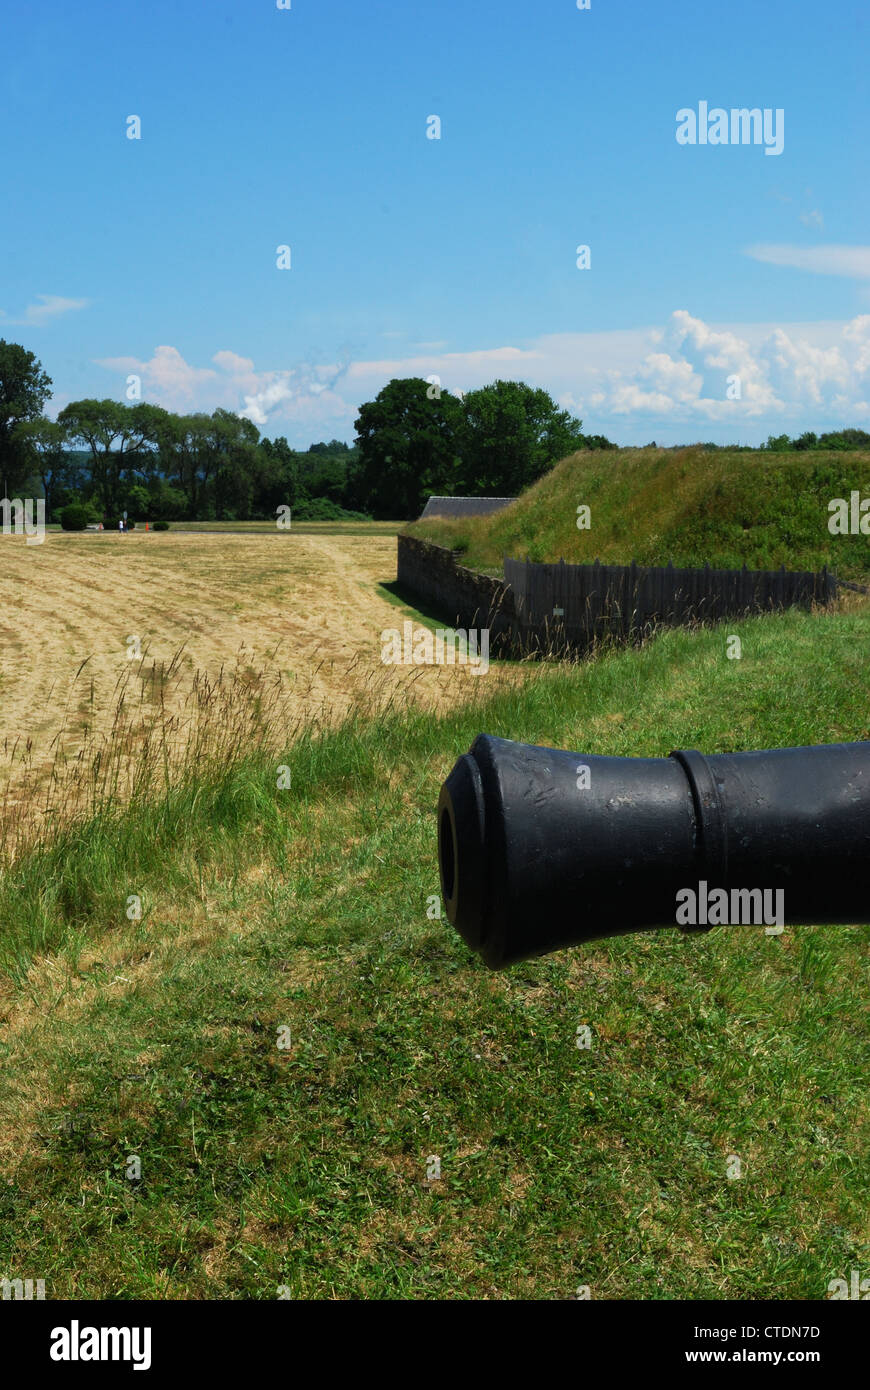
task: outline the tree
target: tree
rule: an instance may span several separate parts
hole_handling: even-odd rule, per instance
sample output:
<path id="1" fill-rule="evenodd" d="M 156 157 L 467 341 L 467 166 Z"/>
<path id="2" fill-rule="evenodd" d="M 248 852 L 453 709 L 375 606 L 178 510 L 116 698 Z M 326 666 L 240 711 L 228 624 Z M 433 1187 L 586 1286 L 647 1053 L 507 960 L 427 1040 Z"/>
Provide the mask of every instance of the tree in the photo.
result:
<path id="1" fill-rule="evenodd" d="M 211 445 L 211 419 L 205 412 L 183 416 L 167 413 L 166 418 L 161 421 L 157 433 L 160 466 L 185 499 L 185 509 L 188 519 L 199 519 L 208 489 L 209 483 L 216 461 Z"/>
<path id="2" fill-rule="evenodd" d="M 69 461 L 66 432 L 62 425 L 40 416 L 34 419 L 25 421 L 18 426 L 17 435 L 24 441 L 32 459 L 32 465 L 41 482 L 47 515 L 50 520 L 59 493 L 69 485 Z"/>
<path id="3" fill-rule="evenodd" d="M 462 407 L 457 397 L 441 390 L 437 396 L 422 378 L 392 379 L 373 400 L 361 406 L 356 424 L 359 459 L 352 472 L 352 486 L 347 489 L 351 503 L 379 518 L 400 519 L 418 517 L 425 497 L 450 485 L 455 472 L 458 433 L 462 422 Z"/>
<path id="4" fill-rule="evenodd" d="M 127 490 L 127 494 L 124 500 L 131 519 L 141 521 L 149 520 L 151 508 L 151 496 L 144 486 L 135 482 Z"/>
<path id="5" fill-rule="evenodd" d="M 150 485 L 148 511 L 154 518 L 164 522 L 186 519 L 189 515 L 189 505 L 184 493 L 164 478 L 158 478 Z"/>
<path id="6" fill-rule="evenodd" d="M 583 447 L 582 422 L 560 408 L 545 390 L 533 388 L 522 382 L 498 380 L 492 384 L 468 393 L 464 399 L 465 420 L 462 435 L 462 461 L 458 481 L 461 490 L 470 495 L 514 496 L 531 484 L 561 458 Z"/>
<path id="7" fill-rule="evenodd" d="M 33 353 L 27 350 L 23 346 L 0 339 L 0 474 L 12 491 L 25 480 L 33 465 L 31 441 L 20 431 L 19 426 L 40 416 L 51 392 L 52 382 Z"/>
<path id="8" fill-rule="evenodd" d="M 319 454 L 333 457 L 350 453 L 352 447 L 342 441 L 335 439 L 328 442 L 320 442 L 310 445 L 307 452 L 310 454 Z"/>
<path id="9" fill-rule="evenodd" d="M 91 475 L 100 502 L 110 516 L 120 512 L 122 481 L 125 475 L 130 482 L 140 478 L 145 481 L 154 476 L 156 465 L 154 447 L 170 413 L 160 407 L 142 402 L 130 407 L 110 399 L 86 399 L 70 403 L 58 416 L 58 423 L 65 428 L 70 438 L 84 442 L 91 454 Z"/>
<path id="10" fill-rule="evenodd" d="M 297 455 L 284 436 L 271 441 L 265 438 L 259 443 L 259 464 L 257 472 L 254 502 L 254 509 L 261 516 L 270 519 L 275 519 L 278 507 L 285 505 L 294 507 L 300 495 L 299 471 Z"/>
<path id="11" fill-rule="evenodd" d="M 219 407 L 211 414 L 209 444 L 214 460 L 214 500 L 217 520 L 246 519 L 250 517 L 258 455 L 259 430 L 253 422 Z"/>
<path id="12" fill-rule="evenodd" d="M 210 415 L 199 412 L 184 417 L 165 413 L 156 431 L 160 467 L 172 487 L 185 498 L 185 511 L 188 519 L 246 519 L 250 514 L 252 501 L 264 464 L 262 453 L 258 447 L 259 431 L 252 422 L 223 409 L 217 409 Z"/>
<path id="13" fill-rule="evenodd" d="M 822 434 L 819 438 L 818 447 L 830 449 L 854 449 L 858 448 L 865 449 L 870 445 L 870 434 L 860 429 L 854 428 L 846 428 L 839 431 Z"/>

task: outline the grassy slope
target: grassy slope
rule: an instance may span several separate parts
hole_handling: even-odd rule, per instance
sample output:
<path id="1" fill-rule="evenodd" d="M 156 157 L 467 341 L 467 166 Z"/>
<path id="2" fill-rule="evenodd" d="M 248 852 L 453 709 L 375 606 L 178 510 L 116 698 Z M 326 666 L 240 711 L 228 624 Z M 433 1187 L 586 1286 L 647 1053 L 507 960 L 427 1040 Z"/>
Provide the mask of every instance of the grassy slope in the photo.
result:
<path id="1" fill-rule="evenodd" d="M 8 973 L 0 1013 L 0 1274 L 47 1279 L 48 1297 L 274 1297 L 282 1284 L 298 1297 L 569 1297 L 584 1283 L 596 1298 L 823 1298 L 829 1279 L 868 1266 L 867 1185 L 859 1144 L 866 1108 L 862 1021 L 870 932 L 867 928 L 721 929 L 694 940 L 673 931 L 597 944 L 493 975 L 471 957 L 446 922 L 427 920 L 427 896 L 438 891 L 433 810 L 441 778 L 479 730 L 598 753 L 660 755 L 683 745 L 711 751 L 870 737 L 867 703 L 870 606 L 857 600 L 848 614 L 787 614 L 700 632 L 667 631 L 642 650 L 615 652 L 586 667 L 535 669 L 520 690 L 506 691 L 444 717 L 391 716 L 293 747 L 291 790 L 276 791 L 274 765 L 250 761 L 66 838 L 0 879 L 0 966 Z M 725 659 L 725 631 L 742 635 L 743 661 Z M 126 920 L 127 894 L 143 895 L 144 920 Z M 139 1183 L 124 1178 L 128 1154 L 143 1160 Z M 441 1157 L 442 1180 L 426 1184 L 426 1160 Z M 725 1179 L 730 1153 L 742 1157 L 743 1179 Z M 590 1052 L 574 1045 L 581 1022 L 594 1032 Z M 292 1047 L 277 1047 L 280 1026 L 291 1028 Z"/>
<path id="2" fill-rule="evenodd" d="M 657 449 L 581 452 L 562 461 L 510 507 L 492 517 L 465 522 L 430 521 L 414 524 L 410 533 L 464 550 L 463 563 L 500 574 L 503 555 L 547 561 L 626 563 L 704 565 L 727 567 L 819 569 L 826 564 L 846 579 L 870 574 L 870 536 L 832 536 L 827 530 L 829 501 L 858 489 L 863 497 L 870 495 L 870 454 L 796 452 L 791 454 L 708 452 L 695 447 L 672 451 Z M 578 504 L 591 506 L 591 529 L 579 531 L 576 525 Z"/>

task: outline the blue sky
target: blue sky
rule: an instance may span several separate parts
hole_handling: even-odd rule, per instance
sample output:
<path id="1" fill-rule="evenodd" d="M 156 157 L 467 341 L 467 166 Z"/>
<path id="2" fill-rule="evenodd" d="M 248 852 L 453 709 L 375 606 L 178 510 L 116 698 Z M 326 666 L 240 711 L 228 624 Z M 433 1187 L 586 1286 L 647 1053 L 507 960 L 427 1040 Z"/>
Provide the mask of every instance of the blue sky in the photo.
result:
<path id="1" fill-rule="evenodd" d="M 8 174 L 0 217 L 0 334 L 35 351 L 55 383 L 50 415 L 81 395 L 124 397 L 129 374 L 141 377 L 142 397 L 176 410 L 233 408 L 300 448 L 319 438 L 353 439 L 355 411 L 393 376 L 438 376 L 445 390 L 468 390 L 502 375 L 543 386 L 595 431 L 624 443 L 763 440 L 770 433 L 870 424 L 870 234 L 868 230 L 868 17 L 864 0 L 740 0 L 714 5 L 695 0 L 595 0 L 583 11 L 571 0 L 441 0 L 440 4 L 299 0 L 283 11 L 271 0 L 150 0 L 147 6 L 49 1 L 6 11 L 1 76 Z M 768 156 L 763 145 L 678 145 L 677 111 L 708 107 L 782 109 L 783 150 Z M 291 269 L 276 268 L 278 246 L 291 246 Z M 130 115 L 141 118 L 141 140 L 126 138 Z M 580 244 L 590 246 L 590 269 L 576 268 Z M 426 138 L 431 115 L 441 119 L 441 139 Z"/>

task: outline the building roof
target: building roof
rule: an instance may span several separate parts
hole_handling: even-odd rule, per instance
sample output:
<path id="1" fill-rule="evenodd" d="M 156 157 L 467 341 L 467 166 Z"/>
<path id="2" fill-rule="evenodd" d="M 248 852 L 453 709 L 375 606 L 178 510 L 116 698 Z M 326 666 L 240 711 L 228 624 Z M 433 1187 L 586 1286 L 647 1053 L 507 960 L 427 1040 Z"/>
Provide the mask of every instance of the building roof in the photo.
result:
<path id="1" fill-rule="evenodd" d="M 483 516 L 499 511 L 517 499 L 510 497 L 454 497 L 430 496 L 422 513 L 420 519 L 437 516 L 448 518 L 461 518 Z"/>

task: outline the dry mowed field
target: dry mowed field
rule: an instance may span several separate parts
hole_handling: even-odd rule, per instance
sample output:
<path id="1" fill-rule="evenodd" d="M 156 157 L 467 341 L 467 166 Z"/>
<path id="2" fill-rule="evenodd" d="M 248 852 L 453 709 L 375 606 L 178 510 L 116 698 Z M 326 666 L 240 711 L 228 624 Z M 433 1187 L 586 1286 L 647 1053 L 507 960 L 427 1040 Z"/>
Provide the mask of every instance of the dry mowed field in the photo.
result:
<path id="1" fill-rule="evenodd" d="M 74 785 L 81 792 L 95 768 L 140 756 L 144 741 L 158 724 L 176 753 L 205 714 L 226 724 L 246 704 L 246 719 L 269 718 L 277 736 L 304 719 L 334 722 L 354 705 L 373 710 L 391 700 L 428 702 L 434 708 L 461 697 L 481 678 L 463 667 L 384 666 L 380 661 L 382 629 L 401 627 L 406 615 L 377 591 L 378 584 L 395 580 L 395 536 L 377 527 L 357 528 L 352 533 L 216 534 L 132 532 L 128 535 L 48 533 L 42 545 L 27 546 L 22 537 L 0 536 L 0 800 L 5 818 L 52 815 Z M 141 659 L 128 655 L 138 638 Z"/>

